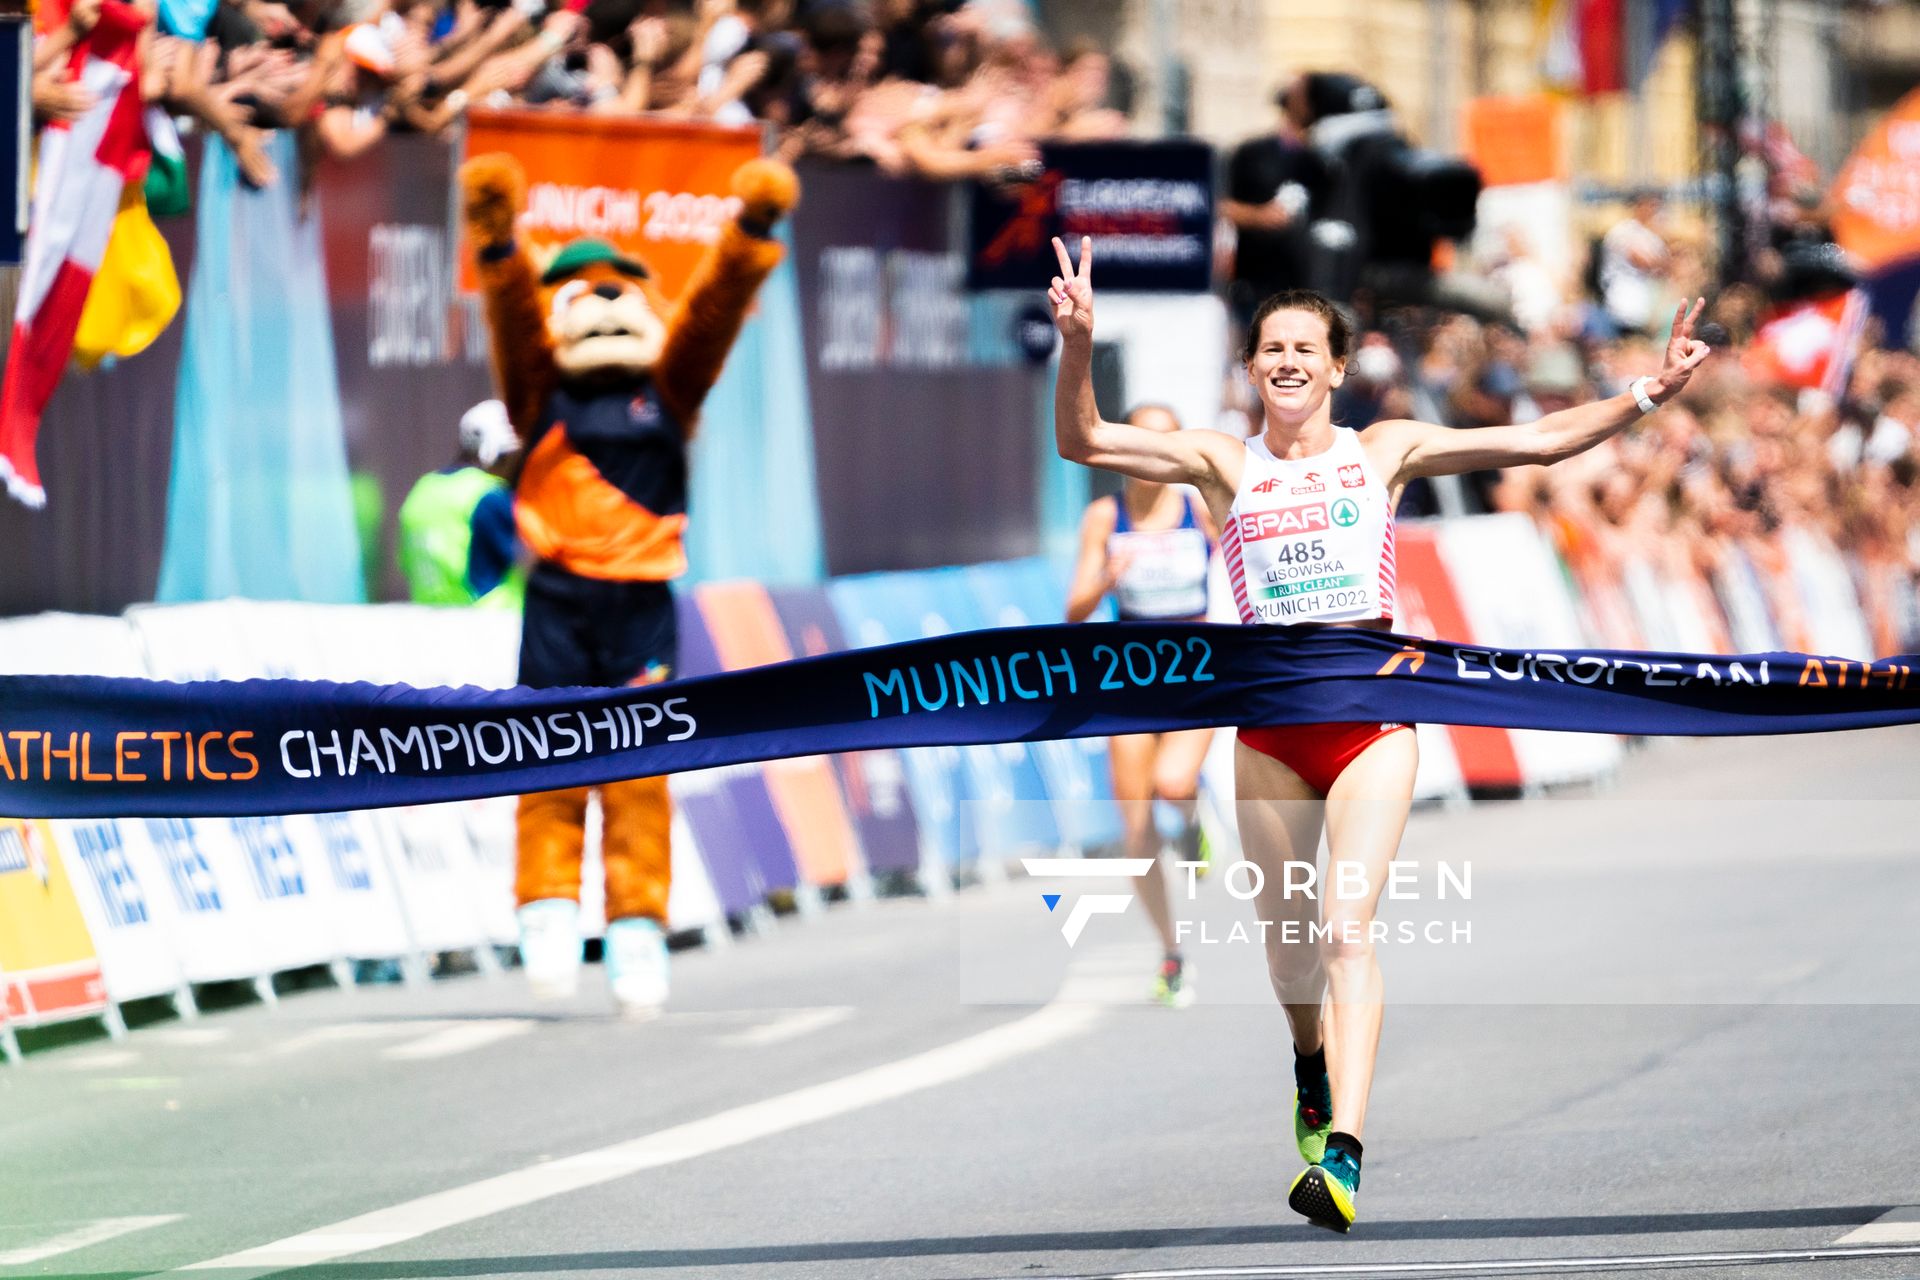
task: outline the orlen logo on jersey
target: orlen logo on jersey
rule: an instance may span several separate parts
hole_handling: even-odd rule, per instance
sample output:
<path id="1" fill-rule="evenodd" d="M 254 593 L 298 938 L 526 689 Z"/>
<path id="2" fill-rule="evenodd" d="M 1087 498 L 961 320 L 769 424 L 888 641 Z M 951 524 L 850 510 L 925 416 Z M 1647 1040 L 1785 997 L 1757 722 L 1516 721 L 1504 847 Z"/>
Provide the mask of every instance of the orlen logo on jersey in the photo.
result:
<path id="1" fill-rule="evenodd" d="M 1325 530 L 1329 528 L 1327 506 L 1323 503 L 1314 503 L 1294 507 L 1243 514 L 1240 518 L 1240 532 L 1243 541 L 1253 541 Z"/>
<path id="2" fill-rule="evenodd" d="M 1365 488 L 1364 469 L 1358 464 L 1340 465 L 1339 472 L 1339 478 L 1342 486 L 1346 488 Z"/>

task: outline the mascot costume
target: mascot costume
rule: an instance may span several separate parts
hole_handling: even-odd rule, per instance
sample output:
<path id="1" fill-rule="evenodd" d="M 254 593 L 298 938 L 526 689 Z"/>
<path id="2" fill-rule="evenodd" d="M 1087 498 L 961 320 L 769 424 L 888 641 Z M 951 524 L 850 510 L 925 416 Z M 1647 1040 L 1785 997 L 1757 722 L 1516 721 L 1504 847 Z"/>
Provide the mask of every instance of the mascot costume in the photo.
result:
<path id="1" fill-rule="evenodd" d="M 795 204 L 799 188 L 792 170 L 768 160 L 750 161 L 733 175 L 740 214 L 720 232 L 678 300 L 665 298 L 646 265 L 597 240 L 572 241 L 540 272 L 514 237 L 525 196 L 525 174 L 510 156 L 483 154 L 462 167 L 466 228 L 477 257 L 501 396 L 524 446 L 515 487 L 515 524 L 536 561 L 527 583 L 518 682 L 531 687 L 618 686 L 665 680 L 675 667 L 676 623 L 669 581 L 684 572 L 688 443 L 700 409 L 764 281 L 783 256 L 772 229 Z M 667 999 L 666 915 L 671 872 L 669 797 L 665 778 L 643 778 L 600 787 L 607 919 L 605 959 L 613 996 L 623 1011 L 644 1014 Z M 523 961 L 537 993 L 566 996 L 577 986 L 581 952 L 578 905 L 588 788 L 522 795 L 517 813 L 517 892 Z"/>

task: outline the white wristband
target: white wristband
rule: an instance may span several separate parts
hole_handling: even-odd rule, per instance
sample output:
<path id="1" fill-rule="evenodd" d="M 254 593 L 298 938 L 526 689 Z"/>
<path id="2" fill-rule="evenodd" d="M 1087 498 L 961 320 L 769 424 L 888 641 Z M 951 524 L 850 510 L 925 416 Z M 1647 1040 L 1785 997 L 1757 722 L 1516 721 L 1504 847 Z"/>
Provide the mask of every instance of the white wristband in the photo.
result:
<path id="1" fill-rule="evenodd" d="M 1628 389 L 1643 414 L 1651 414 L 1659 407 L 1650 397 L 1647 392 L 1647 388 L 1653 380 L 1644 376 L 1636 379 L 1631 382 Z"/>

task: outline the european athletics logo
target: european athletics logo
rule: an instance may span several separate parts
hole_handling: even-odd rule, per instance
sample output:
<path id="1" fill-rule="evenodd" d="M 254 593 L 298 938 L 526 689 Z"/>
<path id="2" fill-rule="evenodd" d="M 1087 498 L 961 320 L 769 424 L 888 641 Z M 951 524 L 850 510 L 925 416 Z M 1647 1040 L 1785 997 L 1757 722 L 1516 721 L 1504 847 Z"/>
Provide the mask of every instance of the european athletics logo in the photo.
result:
<path id="1" fill-rule="evenodd" d="M 1022 858 L 1022 866 L 1031 877 L 1086 878 L 1120 876 L 1139 878 L 1148 874 L 1155 860 L 1147 858 Z M 1134 901 L 1133 894 L 1086 894 L 1075 899 L 1063 922 L 1061 931 L 1070 947 L 1075 944 L 1090 919 L 1095 915 L 1123 913 Z M 1042 893 L 1042 898 L 1051 913 L 1057 908 L 1063 895 L 1056 893 Z"/>

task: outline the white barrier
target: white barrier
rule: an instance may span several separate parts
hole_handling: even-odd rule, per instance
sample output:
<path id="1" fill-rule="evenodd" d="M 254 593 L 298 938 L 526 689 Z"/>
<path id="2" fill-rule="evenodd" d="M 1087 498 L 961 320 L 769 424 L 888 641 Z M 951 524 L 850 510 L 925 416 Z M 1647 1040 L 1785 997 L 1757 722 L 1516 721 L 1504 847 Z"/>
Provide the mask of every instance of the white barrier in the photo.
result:
<path id="1" fill-rule="evenodd" d="M 217 889 L 203 913 L 228 919 L 215 953 L 196 978 L 260 976 L 317 963 L 333 964 L 343 976 L 349 957 L 395 957 L 415 952 L 378 828 L 366 814 L 332 816 L 324 828 L 316 817 L 205 819 L 151 829 L 166 857 L 203 863 Z M 280 635 L 271 622 L 292 606 L 239 601 L 141 606 L 125 615 L 145 656 L 149 676 L 169 680 L 298 678 L 308 661 L 303 649 L 318 641 L 309 631 Z"/>
<path id="2" fill-rule="evenodd" d="M 513 941 L 513 799 L 374 812 L 240 819 L 108 819 L 52 823 L 55 845 L 93 940 L 112 1002 L 171 994 L 190 1013 L 192 983 L 252 978 L 270 998 L 272 972 L 307 965 L 438 951 L 470 950 L 490 964 L 492 944 Z M 508 686 L 517 663 L 517 619 L 488 611 L 233 602 L 139 607 L 121 619 L 55 614 L 0 622 L 0 673 L 63 673 L 187 679 L 289 677 L 438 685 Z M 1604 577 L 1613 627 L 1632 627 L 1649 647 L 1682 650 L 1809 648 L 1851 658 L 1871 657 L 1872 633 L 1846 560 L 1823 537 L 1792 529 L 1769 547 L 1766 570 L 1734 548 L 1708 583 L 1687 567 L 1626 560 Z M 1590 644 L 1595 601 L 1576 597 L 1546 540 L 1525 517 L 1506 514 L 1423 526 L 1424 574 L 1403 573 L 1401 628 L 1421 633 L 1419 587 L 1449 594 L 1449 638 L 1507 648 L 1573 648 Z M 1605 736 L 1517 732 L 1509 735 L 1520 778 L 1529 786 L 1604 776 L 1620 761 L 1619 740 Z M 687 823 L 676 817 L 670 923 L 677 931 L 724 925 L 724 908 Z M 1421 726 L 1420 798 L 1464 796 L 1460 758 L 1445 727 Z M 1231 735 L 1222 733 L 1208 759 L 1209 833 L 1223 853 L 1231 835 Z M 590 835 L 583 898 L 584 933 L 602 928 L 597 839 Z M 1006 774 L 993 748 L 976 748 L 969 762 L 973 785 L 993 797 L 992 779 Z M 678 796 L 712 787 L 711 777 L 685 775 L 672 780 Z M 1222 575 L 1215 574 L 1217 617 L 1234 616 Z M 161 767 L 153 751 L 131 768 Z M 1052 750 L 1078 752 L 1090 744 L 1053 744 Z"/>
<path id="3" fill-rule="evenodd" d="M 139 820 L 53 821 L 54 841 L 92 936 L 111 1003 L 170 993 L 184 1015 L 195 1010 L 189 984 L 195 977 L 184 965 L 182 944 L 196 929 L 184 901 L 188 900 L 168 878 Z M 121 618 L 54 613 L 0 621 L 0 674 L 82 674 L 131 677 L 147 675 L 145 659 L 129 625 Z"/>
<path id="4" fill-rule="evenodd" d="M 1799 594 L 1809 627 L 1811 652 L 1861 660 L 1876 658 L 1870 629 L 1866 621 L 1850 571 L 1836 547 L 1824 537 L 1794 526 L 1782 533 L 1793 583 Z"/>
<path id="5" fill-rule="evenodd" d="M 1466 613 L 1473 642 L 1501 648 L 1529 649 L 1582 647 L 1587 644 L 1571 589 L 1551 548 L 1528 517 L 1514 513 L 1446 521 L 1438 529 L 1438 549 Z M 1605 735 L 1519 730 L 1510 734 L 1523 779 L 1526 786 L 1551 785 L 1605 777 L 1617 768 L 1623 753 L 1619 739 Z"/>

